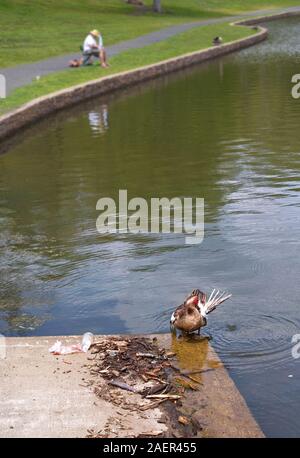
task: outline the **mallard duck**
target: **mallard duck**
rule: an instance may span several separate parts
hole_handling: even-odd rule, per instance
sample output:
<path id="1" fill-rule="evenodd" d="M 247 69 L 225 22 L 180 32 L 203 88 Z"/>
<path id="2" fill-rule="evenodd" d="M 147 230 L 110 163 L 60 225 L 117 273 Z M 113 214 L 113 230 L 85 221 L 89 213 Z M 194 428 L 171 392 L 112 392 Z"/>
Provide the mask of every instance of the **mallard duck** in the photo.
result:
<path id="1" fill-rule="evenodd" d="M 213 39 L 213 44 L 215 45 L 219 45 L 223 43 L 223 40 L 221 36 L 218 36 Z"/>
<path id="2" fill-rule="evenodd" d="M 207 301 L 207 295 L 198 289 L 193 291 L 180 306 L 176 308 L 171 317 L 170 324 L 171 332 L 181 331 L 182 333 L 189 334 L 198 331 L 199 336 L 201 328 L 207 325 L 207 315 L 210 313 L 220 304 L 231 297 L 231 294 L 220 293 L 214 289 Z"/>

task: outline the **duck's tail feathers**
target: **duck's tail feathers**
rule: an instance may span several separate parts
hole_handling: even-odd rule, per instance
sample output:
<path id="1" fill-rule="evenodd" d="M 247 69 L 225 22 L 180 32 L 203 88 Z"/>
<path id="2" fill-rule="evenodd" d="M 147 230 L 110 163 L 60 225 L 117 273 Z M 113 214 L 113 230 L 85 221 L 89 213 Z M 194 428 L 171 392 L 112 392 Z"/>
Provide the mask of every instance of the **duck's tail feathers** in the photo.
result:
<path id="1" fill-rule="evenodd" d="M 212 312 L 219 305 L 227 300 L 232 297 L 232 294 L 228 294 L 225 292 L 221 292 L 217 290 L 214 289 L 210 295 L 208 300 L 207 301 L 204 306 L 205 310 L 205 313 L 208 314 Z"/>

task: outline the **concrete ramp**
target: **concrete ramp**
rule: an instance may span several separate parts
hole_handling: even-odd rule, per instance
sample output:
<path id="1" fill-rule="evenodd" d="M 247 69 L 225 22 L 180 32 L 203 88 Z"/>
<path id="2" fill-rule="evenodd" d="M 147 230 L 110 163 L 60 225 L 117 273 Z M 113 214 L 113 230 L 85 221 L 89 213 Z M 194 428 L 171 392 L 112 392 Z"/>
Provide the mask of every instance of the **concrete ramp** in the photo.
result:
<path id="1" fill-rule="evenodd" d="M 109 431 L 109 437 L 133 437 L 150 434 L 166 437 L 182 437 L 182 429 L 178 421 L 179 413 L 196 418 L 201 426 L 195 437 L 263 437 L 262 432 L 253 418 L 246 404 L 216 354 L 206 341 L 196 342 L 181 342 L 168 335 L 156 335 L 159 345 L 175 352 L 177 356 L 174 362 L 180 370 L 201 370 L 201 383 L 199 391 L 193 391 L 186 393 L 179 411 L 166 406 L 172 402 L 167 402 L 156 408 L 141 412 L 127 410 L 121 406 L 114 405 L 96 396 L 92 388 L 85 384 L 91 377 L 88 366 L 92 354 L 77 354 L 65 356 L 54 356 L 48 352 L 49 347 L 58 339 L 67 345 L 80 341 L 81 337 L 72 336 L 62 337 L 6 338 L 6 358 L 2 348 L 0 362 L 1 379 L 0 386 L 0 437 L 86 437 L 91 431 Z M 129 392 L 127 396 L 139 396 Z"/>

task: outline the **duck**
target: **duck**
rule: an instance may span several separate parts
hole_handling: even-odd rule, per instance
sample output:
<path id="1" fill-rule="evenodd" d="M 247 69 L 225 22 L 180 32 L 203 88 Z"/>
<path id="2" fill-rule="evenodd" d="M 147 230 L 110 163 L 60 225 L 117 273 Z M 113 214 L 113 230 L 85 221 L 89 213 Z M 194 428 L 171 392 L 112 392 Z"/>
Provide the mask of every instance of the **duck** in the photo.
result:
<path id="1" fill-rule="evenodd" d="M 219 45 L 223 43 L 223 40 L 221 36 L 216 36 L 218 37 L 213 38 L 213 44 L 215 45 Z"/>
<path id="2" fill-rule="evenodd" d="M 207 300 L 207 294 L 198 289 L 194 289 L 188 296 L 181 305 L 178 306 L 173 313 L 170 320 L 170 328 L 171 332 L 177 334 L 177 330 L 184 334 L 191 334 L 197 331 L 199 336 L 201 328 L 207 326 L 207 315 L 213 311 L 219 305 L 231 297 L 232 295 L 221 292 L 214 289 Z"/>

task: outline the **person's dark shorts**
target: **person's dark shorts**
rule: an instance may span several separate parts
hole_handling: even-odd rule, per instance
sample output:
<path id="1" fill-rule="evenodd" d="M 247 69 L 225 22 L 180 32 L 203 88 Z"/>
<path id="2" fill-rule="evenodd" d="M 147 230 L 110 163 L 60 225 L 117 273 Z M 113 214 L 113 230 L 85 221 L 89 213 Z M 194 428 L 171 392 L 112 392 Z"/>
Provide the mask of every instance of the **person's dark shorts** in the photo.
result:
<path id="1" fill-rule="evenodd" d="M 87 51 L 83 52 L 84 57 L 86 55 L 88 56 L 99 57 L 99 52 L 101 51 L 97 50 L 98 51 L 94 50 L 96 51 Z"/>
<path id="2" fill-rule="evenodd" d="M 99 57 L 99 52 L 101 51 L 97 50 L 93 51 L 92 50 L 90 51 L 84 51 L 83 54 L 83 65 L 86 65 L 89 61 L 91 57 Z"/>

